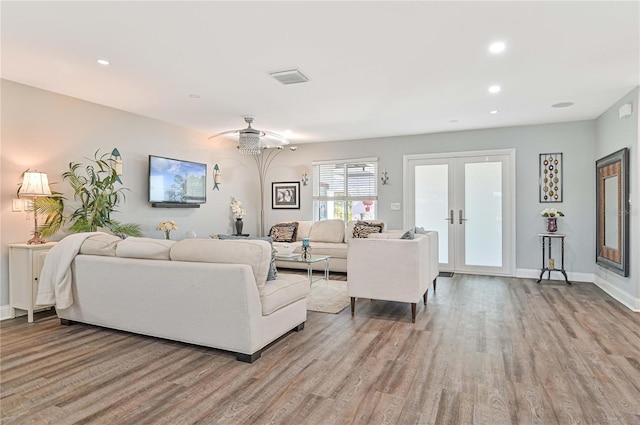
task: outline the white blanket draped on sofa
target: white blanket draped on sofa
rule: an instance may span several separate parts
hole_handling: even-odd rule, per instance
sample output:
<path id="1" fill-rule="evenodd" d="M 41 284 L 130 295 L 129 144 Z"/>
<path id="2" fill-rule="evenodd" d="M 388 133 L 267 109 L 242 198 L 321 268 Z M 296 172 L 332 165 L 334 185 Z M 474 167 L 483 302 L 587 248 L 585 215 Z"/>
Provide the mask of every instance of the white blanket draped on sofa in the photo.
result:
<path id="1" fill-rule="evenodd" d="M 70 307 L 73 303 L 73 298 L 71 285 L 72 281 L 71 268 L 71 264 L 78 253 L 82 244 L 87 238 L 102 232 L 87 232 L 68 235 L 51 248 L 47 254 L 47 258 L 44 264 L 40 275 L 36 305 L 54 305 L 59 309 L 64 309 Z"/>

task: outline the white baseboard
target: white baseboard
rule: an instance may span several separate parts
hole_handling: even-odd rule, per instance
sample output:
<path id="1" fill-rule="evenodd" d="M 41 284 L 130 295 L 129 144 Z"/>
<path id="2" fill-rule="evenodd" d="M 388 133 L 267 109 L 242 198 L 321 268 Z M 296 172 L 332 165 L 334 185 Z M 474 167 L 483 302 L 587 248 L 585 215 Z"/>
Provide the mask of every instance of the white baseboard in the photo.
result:
<path id="1" fill-rule="evenodd" d="M 615 299 L 630 309 L 635 312 L 640 312 L 640 298 L 636 298 L 625 292 L 624 292 L 601 277 L 596 275 L 593 283 Z"/>
<path id="2" fill-rule="evenodd" d="M 0 306 L 0 321 L 4 320 L 12 318 L 11 317 L 11 310 L 10 305 L 4 305 Z"/>
<path id="3" fill-rule="evenodd" d="M 640 298 L 636 298 L 622 291 L 604 279 L 594 274 L 586 273 L 567 272 L 569 281 L 574 282 L 584 282 L 593 283 L 609 295 L 634 312 L 640 312 Z M 516 277 L 521 278 L 529 278 L 537 280 L 540 276 L 540 270 L 536 269 L 516 269 Z M 559 272 L 551 272 L 551 280 L 556 281 L 564 281 L 564 276 Z M 546 280 L 547 272 L 544 277 Z"/>

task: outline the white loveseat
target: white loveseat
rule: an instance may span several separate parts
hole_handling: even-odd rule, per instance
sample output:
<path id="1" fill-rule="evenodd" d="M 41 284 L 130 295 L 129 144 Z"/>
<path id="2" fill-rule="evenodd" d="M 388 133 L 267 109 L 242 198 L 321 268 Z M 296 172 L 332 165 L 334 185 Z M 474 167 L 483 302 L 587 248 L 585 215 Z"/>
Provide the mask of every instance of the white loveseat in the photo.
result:
<path id="1" fill-rule="evenodd" d="M 412 322 L 415 322 L 417 304 L 422 299 L 426 306 L 428 287 L 432 281 L 435 290 L 439 272 L 438 253 L 438 234 L 434 231 L 428 231 L 423 234 L 416 234 L 414 239 L 401 239 L 402 232 L 374 235 L 364 239 L 353 238 L 349 242 L 348 273 L 347 293 L 351 298 L 351 312 L 354 316 L 356 298 L 362 298 L 411 303 Z"/>
<path id="2" fill-rule="evenodd" d="M 343 273 L 347 272 L 347 258 L 348 244 L 349 240 L 354 239 L 353 234 L 356 221 L 349 221 L 345 229 L 344 221 L 340 219 L 328 219 L 330 220 L 310 221 L 298 221 L 296 241 L 292 242 L 274 242 L 274 246 L 276 250 L 283 245 L 295 245 L 294 253 L 299 254 L 301 251 L 302 238 L 310 238 L 311 255 L 328 255 L 332 257 L 329 260 L 329 270 Z M 307 269 L 307 264 L 301 263 L 282 261 L 276 259 L 276 264 L 278 268 L 288 268 Z M 313 265 L 314 270 L 324 270 L 324 261 Z M 381 223 L 384 231 L 384 222 L 376 220 L 369 220 L 369 222 L 376 223 Z"/>
<path id="3" fill-rule="evenodd" d="M 271 247 L 268 242 L 253 240 L 214 240 L 192 239 L 176 242 L 143 238 L 130 238 L 120 241 L 108 235 L 99 235 L 86 240 L 72 263 L 72 280 L 73 304 L 68 308 L 56 310 L 63 324 L 80 322 L 235 352 L 238 361 L 252 362 L 259 358 L 264 347 L 291 330 L 303 330 L 307 315 L 308 280 L 303 276 L 280 274 L 276 280 L 266 281 L 271 261 Z"/>

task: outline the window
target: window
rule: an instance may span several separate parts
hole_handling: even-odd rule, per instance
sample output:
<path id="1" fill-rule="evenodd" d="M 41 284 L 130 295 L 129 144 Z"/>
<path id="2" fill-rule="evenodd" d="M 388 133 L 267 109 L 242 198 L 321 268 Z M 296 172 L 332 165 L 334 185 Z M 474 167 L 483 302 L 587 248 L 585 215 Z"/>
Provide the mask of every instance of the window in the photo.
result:
<path id="1" fill-rule="evenodd" d="M 377 201 L 377 180 L 378 158 L 373 158 L 358 159 L 337 161 L 323 161 L 313 162 L 314 182 L 314 191 L 313 195 L 314 207 L 314 220 L 341 219 L 346 222 L 350 220 L 376 219 Z"/>

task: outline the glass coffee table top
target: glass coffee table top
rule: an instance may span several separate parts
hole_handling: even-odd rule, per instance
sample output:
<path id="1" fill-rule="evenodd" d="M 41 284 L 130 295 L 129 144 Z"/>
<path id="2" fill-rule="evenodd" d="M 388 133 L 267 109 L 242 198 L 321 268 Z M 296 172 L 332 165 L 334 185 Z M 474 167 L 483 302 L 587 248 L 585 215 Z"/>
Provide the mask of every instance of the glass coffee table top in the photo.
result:
<path id="1" fill-rule="evenodd" d="M 291 256 L 285 255 L 280 256 L 279 254 L 275 256 L 276 260 L 304 263 L 314 263 L 329 259 L 332 256 L 320 255 L 312 255 L 307 259 L 303 259 L 300 254 L 292 254 Z"/>
<path id="2" fill-rule="evenodd" d="M 302 263 L 309 265 L 307 269 L 310 284 L 319 280 L 329 280 L 329 259 L 332 256 L 322 255 L 311 255 L 310 258 L 303 259 L 300 254 L 294 254 L 290 256 L 280 256 L 276 255 L 275 259 L 280 261 Z M 324 276 L 318 279 L 314 280 L 313 277 L 313 272 L 312 265 L 321 261 L 325 262 L 324 272 Z"/>

